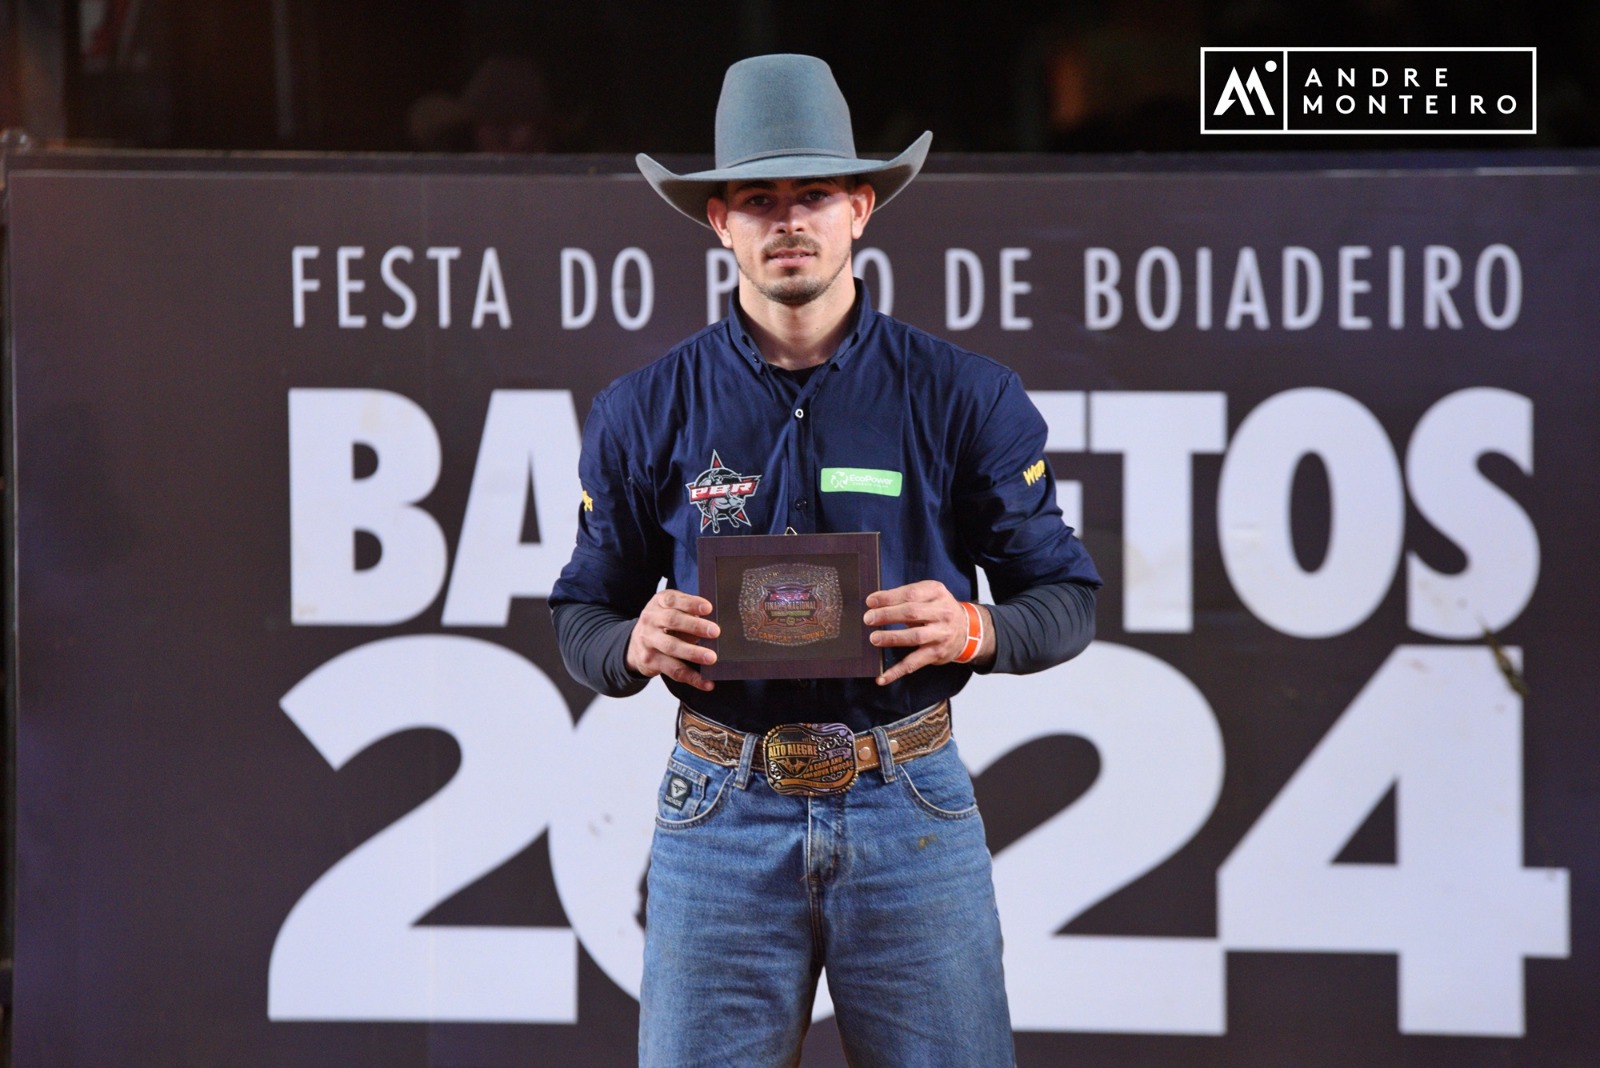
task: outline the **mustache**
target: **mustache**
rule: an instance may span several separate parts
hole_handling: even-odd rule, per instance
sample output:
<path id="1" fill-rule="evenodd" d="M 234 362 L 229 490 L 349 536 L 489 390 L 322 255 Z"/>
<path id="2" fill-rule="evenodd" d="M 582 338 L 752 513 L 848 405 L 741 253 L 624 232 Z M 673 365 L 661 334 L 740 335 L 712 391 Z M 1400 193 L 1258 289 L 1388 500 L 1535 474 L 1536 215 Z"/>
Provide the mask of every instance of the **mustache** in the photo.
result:
<path id="1" fill-rule="evenodd" d="M 792 234 L 776 237 L 763 247 L 763 256 L 770 257 L 780 252 L 797 249 L 815 254 L 820 252 L 820 247 L 814 240 L 803 234 Z"/>

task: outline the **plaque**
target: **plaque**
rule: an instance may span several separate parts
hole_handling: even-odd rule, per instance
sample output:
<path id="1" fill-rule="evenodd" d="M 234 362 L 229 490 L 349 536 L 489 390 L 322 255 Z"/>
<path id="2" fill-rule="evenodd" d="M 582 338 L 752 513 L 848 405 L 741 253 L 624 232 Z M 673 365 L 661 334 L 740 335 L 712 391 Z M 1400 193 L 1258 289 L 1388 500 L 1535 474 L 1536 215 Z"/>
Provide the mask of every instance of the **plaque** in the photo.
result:
<path id="1" fill-rule="evenodd" d="M 882 652 L 870 642 L 870 629 L 862 623 L 866 596 L 879 588 L 879 535 L 875 532 L 834 534 L 757 535 L 703 537 L 698 541 L 699 593 L 713 604 L 711 619 L 721 627 L 720 637 L 700 643 L 717 652 L 718 662 L 700 670 L 710 680 L 842 677 L 871 677 L 882 673 Z"/>

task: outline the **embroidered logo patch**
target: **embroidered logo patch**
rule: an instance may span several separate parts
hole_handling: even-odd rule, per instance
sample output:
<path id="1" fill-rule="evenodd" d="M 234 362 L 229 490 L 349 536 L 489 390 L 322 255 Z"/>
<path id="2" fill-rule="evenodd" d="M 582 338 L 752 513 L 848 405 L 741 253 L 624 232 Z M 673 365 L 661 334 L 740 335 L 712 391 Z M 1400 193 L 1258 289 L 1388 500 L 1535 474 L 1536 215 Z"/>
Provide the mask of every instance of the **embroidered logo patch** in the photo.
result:
<path id="1" fill-rule="evenodd" d="M 683 809 L 691 791 L 691 783 L 686 779 L 675 774 L 670 776 L 667 783 L 665 800 L 668 805 L 678 810 Z"/>
<path id="2" fill-rule="evenodd" d="M 741 474 L 725 466 L 716 450 L 712 452 L 711 465 L 692 482 L 686 484 L 689 501 L 699 509 L 702 517 L 700 527 L 702 533 L 709 526 L 713 533 L 720 533 L 721 525 L 726 522 L 733 528 L 752 525 L 745 511 L 745 503 L 757 490 L 761 476 Z"/>
<path id="3" fill-rule="evenodd" d="M 1023 478 L 1028 485 L 1033 485 L 1045 475 L 1046 468 L 1045 460 L 1041 459 L 1023 471 Z"/>
<path id="4" fill-rule="evenodd" d="M 592 512 L 594 508 L 594 502 L 592 498 L 586 490 L 582 490 L 581 502 L 584 512 Z"/>
<path id="5" fill-rule="evenodd" d="M 821 492 L 850 492 L 874 494 L 895 497 L 901 496 L 903 479 L 902 472 L 888 470 L 826 467 L 820 471 Z"/>

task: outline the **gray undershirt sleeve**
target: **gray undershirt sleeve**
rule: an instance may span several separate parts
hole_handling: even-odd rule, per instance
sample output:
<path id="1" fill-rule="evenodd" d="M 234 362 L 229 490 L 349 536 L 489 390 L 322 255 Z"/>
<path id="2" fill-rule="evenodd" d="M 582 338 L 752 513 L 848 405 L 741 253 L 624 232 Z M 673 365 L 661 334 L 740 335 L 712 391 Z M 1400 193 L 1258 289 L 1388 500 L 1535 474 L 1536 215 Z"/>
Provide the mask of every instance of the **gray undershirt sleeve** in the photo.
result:
<path id="1" fill-rule="evenodd" d="M 636 674 L 626 665 L 626 652 L 635 620 L 603 605 L 570 602 L 554 606 L 553 621 L 563 662 L 573 677 L 597 692 L 612 697 L 626 697 L 641 691 L 649 681 L 648 677 Z"/>
<path id="2" fill-rule="evenodd" d="M 985 673 L 1025 674 L 1045 669 L 1078 655 L 1089 645 L 1095 634 L 1095 589 L 1074 581 L 1029 588 L 1004 603 L 988 606 L 996 634 L 996 660 Z"/>

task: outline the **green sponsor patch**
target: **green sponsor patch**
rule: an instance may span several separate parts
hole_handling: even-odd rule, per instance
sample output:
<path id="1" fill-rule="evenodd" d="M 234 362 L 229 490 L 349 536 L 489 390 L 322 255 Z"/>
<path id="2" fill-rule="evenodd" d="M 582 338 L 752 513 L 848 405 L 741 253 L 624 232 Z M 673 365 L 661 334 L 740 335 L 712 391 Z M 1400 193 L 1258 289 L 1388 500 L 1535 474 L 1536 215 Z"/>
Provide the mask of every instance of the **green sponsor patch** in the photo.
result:
<path id="1" fill-rule="evenodd" d="M 902 476 L 901 472 L 886 470 L 830 467 L 821 470 L 821 492 L 847 492 L 868 493 L 894 497 L 900 496 L 902 491 Z"/>

